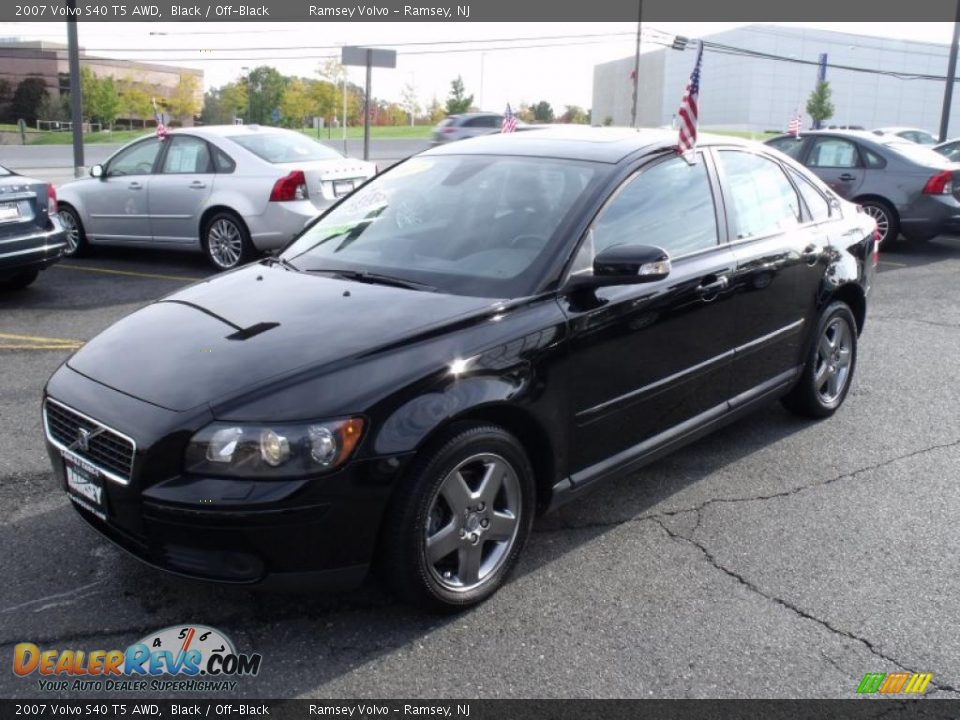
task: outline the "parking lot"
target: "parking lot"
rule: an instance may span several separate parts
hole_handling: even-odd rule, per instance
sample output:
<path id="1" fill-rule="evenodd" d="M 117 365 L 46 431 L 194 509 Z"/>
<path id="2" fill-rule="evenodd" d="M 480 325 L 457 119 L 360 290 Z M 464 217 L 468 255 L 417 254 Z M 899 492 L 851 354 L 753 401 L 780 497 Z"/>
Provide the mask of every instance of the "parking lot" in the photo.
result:
<path id="1" fill-rule="evenodd" d="M 864 673 L 902 670 L 934 673 L 928 696 L 960 693 L 960 645 L 952 640 L 960 610 L 960 496 L 956 488 L 960 472 L 960 306 L 957 302 L 960 240 L 941 239 L 882 255 L 851 395 L 841 412 L 826 422 L 801 421 L 774 405 L 633 475 L 608 484 L 585 500 L 539 520 L 512 582 L 479 609 L 449 618 L 426 616 L 392 601 L 372 582 L 357 592 L 333 597 L 264 594 L 187 582 L 146 568 L 85 527 L 55 483 L 44 448 L 39 405 L 44 381 L 74 348 L 138 307 L 210 274 L 201 256 L 108 250 L 53 266 L 27 291 L 0 297 L 0 561 L 0 657 L 10 659 L 14 644 L 27 641 L 46 647 L 97 649 L 124 647 L 150 632 L 173 624 L 201 623 L 226 631 L 241 651 L 263 654 L 260 676 L 240 681 L 235 694 L 250 697 L 852 697 Z M 0 672 L 0 696 L 40 696 L 36 682 Z"/>

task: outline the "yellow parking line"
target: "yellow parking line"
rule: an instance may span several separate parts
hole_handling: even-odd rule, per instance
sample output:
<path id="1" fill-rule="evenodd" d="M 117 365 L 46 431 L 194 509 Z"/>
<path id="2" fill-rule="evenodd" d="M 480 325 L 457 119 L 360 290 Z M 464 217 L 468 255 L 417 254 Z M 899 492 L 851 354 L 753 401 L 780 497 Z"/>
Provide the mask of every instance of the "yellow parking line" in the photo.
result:
<path id="1" fill-rule="evenodd" d="M 24 335 L 5 333 L 0 333 L 0 340 L 32 341 L 35 345 L 36 343 L 45 344 L 66 344 L 70 345 L 83 344 L 83 341 L 71 339 L 47 337 L 43 336 Z"/>
<path id="2" fill-rule="evenodd" d="M 205 279 L 202 277 L 193 277 L 131 271 L 116 270 L 104 268 L 97 268 L 80 266 L 63 263 L 59 263 L 52 266 L 53 268 L 74 270 L 105 274 L 167 280 L 182 282 L 194 282 Z"/>
<path id="3" fill-rule="evenodd" d="M 0 333 L 0 351 L 7 350 L 76 350 L 83 346 L 84 341 L 70 339 L 5 333 Z"/>
<path id="4" fill-rule="evenodd" d="M 8 345 L 0 343 L 0 351 L 9 350 L 76 350 L 82 347 L 83 343 L 69 344 L 57 344 L 39 345 L 41 344 Z"/>

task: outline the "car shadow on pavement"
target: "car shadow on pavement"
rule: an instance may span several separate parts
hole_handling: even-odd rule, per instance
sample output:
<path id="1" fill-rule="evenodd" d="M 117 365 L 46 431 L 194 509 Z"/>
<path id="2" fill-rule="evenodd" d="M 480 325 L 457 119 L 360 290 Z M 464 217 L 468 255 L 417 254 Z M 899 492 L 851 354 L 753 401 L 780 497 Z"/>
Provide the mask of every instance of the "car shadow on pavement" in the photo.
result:
<path id="1" fill-rule="evenodd" d="M 960 258 L 960 237 L 949 237 L 941 236 L 929 241 L 901 241 L 891 245 L 883 244 L 880 249 L 880 271 L 885 272 L 920 267 L 948 260 Z"/>

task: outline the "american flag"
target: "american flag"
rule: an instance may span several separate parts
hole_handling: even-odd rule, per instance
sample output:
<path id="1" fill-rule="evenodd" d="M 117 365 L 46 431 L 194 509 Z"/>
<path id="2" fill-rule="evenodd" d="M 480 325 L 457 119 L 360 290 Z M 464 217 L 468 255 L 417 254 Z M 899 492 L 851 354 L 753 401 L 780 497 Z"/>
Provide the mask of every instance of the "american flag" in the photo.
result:
<path id="1" fill-rule="evenodd" d="M 501 133 L 511 133 L 516 131 L 517 127 L 517 118 L 512 112 L 510 104 L 508 102 L 503 119 L 501 129 Z"/>
<path id="2" fill-rule="evenodd" d="M 678 110 L 679 122 L 679 133 L 678 152 L 682 155 L 688 154 L 692 157 L 696 147 L 698 116 L 698 100 L 700 84 L 700 77 L 703 52 L 703 45 L 701 41 L 697 54 L 695 65 L 686 88 Z"/>
<path id="3" fill-rule="evenodd" d="M 791 119 L 788 126 L 788 133 L 798 138 L 800 137 L 800 133 L 802 121 L 802 117 L 798 111 Z"/>
<path id="4" fill-rule="evenodd" d="M 163 139 L 167 136 L 167 130 L 163 121 L 163 117 L 161 112 L 159 109 L 155 98 L 152 98 L 153 106 L 155 114 L 156 124 L 156 134 L 158 138 Z"/>

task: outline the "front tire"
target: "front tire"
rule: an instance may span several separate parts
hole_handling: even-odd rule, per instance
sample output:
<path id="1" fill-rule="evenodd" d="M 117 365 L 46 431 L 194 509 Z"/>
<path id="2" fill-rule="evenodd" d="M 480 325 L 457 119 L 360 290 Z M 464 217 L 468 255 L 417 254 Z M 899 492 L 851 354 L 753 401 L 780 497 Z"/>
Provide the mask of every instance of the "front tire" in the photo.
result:
<path id="1" fill-rule="evenodd" d="M 514 567 L 532 527 L 535 499 L 534 471 L 523 448 L 513 436 L 498 426 L 461 424 L 450 429 L 416 458 L 389 509 L 381 539 L 380 564 L 386 583 L 403 600 L 432 611 L 451 612 L 474 606 L 494 594 Z"/>
<path id="2" fill-rule="evenodd" d="M 59 217 L 65 231 L 66 247 L 63 253 L 64 257 L 75 257 L 83 255 L 87 247 L 87 241 L 84 229 L 82 223 L 76 210 L 70 206 L 64 205 L 59 206 Z"/>
<path id="3" fill-rule="evenodd" d="M 253 256 L 253 247 L 245 225 L 238 216 L 231 212 L 219 212 L 211 216 L 204 225 L 203 238 L 203 250 L 210 264 L 216 269 L 221 271 L 233 269 L 247 262 Z"/>
<path id="4" fill-rule="evenodd" d="M 857 343 L 856 324 L 852 313 L 846 304 L 838 301 L 831 304 L 821 313 L 808 357 L 799 381 L 782 402 L 791 411 L 802 416 L 814 418 L 830 417 L 842 404 L 850 388 L 856 364 Z"/>

